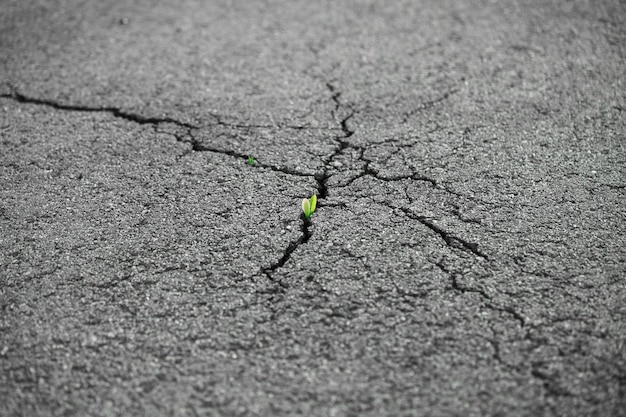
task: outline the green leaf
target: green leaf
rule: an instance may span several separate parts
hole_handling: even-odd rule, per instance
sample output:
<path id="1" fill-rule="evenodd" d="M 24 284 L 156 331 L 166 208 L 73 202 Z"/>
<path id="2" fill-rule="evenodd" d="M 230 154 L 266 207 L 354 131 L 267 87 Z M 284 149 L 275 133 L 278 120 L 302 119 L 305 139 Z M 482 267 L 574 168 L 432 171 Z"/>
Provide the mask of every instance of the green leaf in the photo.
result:
<path id="1" fill-rule="evenodd" d="M 302 208 L 306 219 L 309 219 L 310 215 L 311 215 L 310 204 L 309 200 L 305 198 L 305 199 L 302 200 Z"/>
<path id="2" fill-rule="evenodd" d="M 317 199 L 316 195 L 313 195 L 310 199 L 310 213 L 312 214 L 315 212 Z"/>

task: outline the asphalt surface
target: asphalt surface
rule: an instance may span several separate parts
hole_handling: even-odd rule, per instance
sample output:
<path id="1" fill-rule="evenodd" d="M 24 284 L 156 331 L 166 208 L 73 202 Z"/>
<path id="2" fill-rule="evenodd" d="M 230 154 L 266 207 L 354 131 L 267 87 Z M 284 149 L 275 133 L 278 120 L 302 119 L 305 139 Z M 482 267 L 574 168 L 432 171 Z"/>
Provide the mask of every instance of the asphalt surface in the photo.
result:
<path id="1" fill-rule="evenodd" d="M 626 5 L 622 0 L 486 1 L 266 1 L 0 1 L 0 416 L 626 416 L 626 207 L 624 203 L 626 130 Z M 305 222 L 299 202 L 316 193 L 318 210 Z"/>

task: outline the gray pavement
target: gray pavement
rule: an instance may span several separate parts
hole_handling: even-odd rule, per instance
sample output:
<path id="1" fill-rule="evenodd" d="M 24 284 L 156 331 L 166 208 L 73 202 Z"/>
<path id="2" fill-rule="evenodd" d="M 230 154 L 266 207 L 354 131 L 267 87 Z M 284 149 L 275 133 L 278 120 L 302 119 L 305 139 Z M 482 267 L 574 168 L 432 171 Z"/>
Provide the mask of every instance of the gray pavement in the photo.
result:
<path id="1" fill-rule="evenodd" d="M 349 1 L 77 1 L 34 2 L 2 0 L 0 8 L 0 416 L 626 416 L 626 207 L 624 203 L 626 130 L 626 4 L 622 1 L 545 0 Z M 319 207 L 308 222 L 301 215 L 300 200 L 317 193 Z"/>

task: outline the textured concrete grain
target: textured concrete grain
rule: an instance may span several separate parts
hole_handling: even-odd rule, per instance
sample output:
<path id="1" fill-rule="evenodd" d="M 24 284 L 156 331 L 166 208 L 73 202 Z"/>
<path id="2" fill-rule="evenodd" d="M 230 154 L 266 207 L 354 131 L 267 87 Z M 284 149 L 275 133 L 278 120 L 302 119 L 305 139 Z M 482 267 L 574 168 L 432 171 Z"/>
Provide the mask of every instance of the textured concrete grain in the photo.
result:
<path id="1" fill-rule="evenodd" d="M 626 8 L 621 1 L 460 0 L 317 2 L 135 1 L 104 2 L 86 1 L 28 2 L 6 0 L 0 9 L 0 401 L 1 416 L 617 416 L 626 408 L 625 140 Z M 319 208 L 307 222 L 300 213 L 300 200 L 316 192 Z"/>

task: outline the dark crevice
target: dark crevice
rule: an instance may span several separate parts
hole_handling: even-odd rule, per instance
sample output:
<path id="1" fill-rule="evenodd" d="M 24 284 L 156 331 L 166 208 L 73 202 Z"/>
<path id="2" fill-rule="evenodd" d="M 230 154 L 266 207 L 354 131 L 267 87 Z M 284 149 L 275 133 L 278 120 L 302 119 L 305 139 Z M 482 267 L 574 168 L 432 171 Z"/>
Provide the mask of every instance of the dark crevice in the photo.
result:
<path id="1" fill-rule="evenodd" d="M 440 259 L 439 261 L 432 263 L 436 266 L 443 272 L 444 272 L 445 274 L 452 275 L 452 271 L 444 264 L 443 259 Z M 454 288 L 454 283 L 456 280 L 457 279 L 453 279 L 453 286 Z"/>
<path id="2" fill-rule="evenodd" d="M 276 281 L 273 276 L 273 273 L 278 269 L 283 267 L 289 260 L 291 256 L 299 246 L 307 243 L 312 235 L 310 228 L 311 223 L 310 220 L 305 218 L 303 213 L 301 217 L 302 222 L 300 227 L 301 235 L 297 240 L 290 242 L 280 259 L 276 262 L 267 267 L 261 269 L 261 272 L 271 280 L 277 282 L 282 288 L 287 289 L 288 285 L 280 281 Z"/>
<path id="3" fill-rule="evenodd" d="M 346 139 L 354 135 L 355 131 L 350 129 L 347 125 L 348 121 L 353 117 L 354 113 L 350 113 L 350 114 L 340 121 L 341 129 L 344 133 Z"/>
<path id="4" fill-rule="evenodd" d="M 338 131 L 338 128 L 320 127 L 307 126 L 295 125 L 281 125 L 283 124 L 269 125 L 244 124 L 224 122 L 218 119 L 217 125 L 237 129 L 267 129 L 274 130 L 278 129 L 301 130 L 308 130 L 331 131 Z"/>
<path id="5" fill-rule="evenodd" d="M 601 187 L 606 187 L 615 190 L 622 190 L 626 189 L 626 185 L 612 184 L 597 184 Z"/>
<path id="6" fill-rule="evenodd" d="M 364 175 L 368 175 L 381 181 L 388 182 L 392 182 L 405 180 L 412 179 L 410 180 L 429 182 L 433 187 L 437 188 L 438 186 L 437 182 L 435 179 L 422 175 L 415 173 L 398 175 L 390 176 L 385 176 L 381 175 L 378 171 L 371 167 L 368 162 L 364 169 Z"/>
<path id="7" fill-rule="evenodd" d="M 366 172 L 362 171 L 348 180 L 346 183 L 341 185 L 341 187 L 348 187 L 352 185 L 355 181 L 368 175 Z"/>
<path id="8" fill-rule="evenodd" d="M 218 153 L 245 160 L 249 156 L 236 151 L 220 149 L 209 146 L 197 140 L 192 132 L 197 126 L 168 117 L 149 117 L 131 113 L 114 107 L 92 107 L 59 103 L 51 100 L 41 99 L 26 96 L 14 90 L 11 94 L 0 96 L 20 102 L 46 106 L 60 110 L 82 112 L 104 112 L 116 117 L 139 124 L 157 126 L 163 124 L 169 124 L 183 128 L 175 137 L 178 142 L 188 144 L 193 151 Z M 299 246 L 307 243 L 312 236 L 310 220 L 301 215 L 300 238 L 290 242 L 279 259 L 268 267 L 261 268 L 262 273 L 284 290 L 288 288 L 288 284 L 274 279 L 274 272 L 285 266 Z M 416 220 L 439 236 L 449 247 L 470 252 L 479 257 L 489 259 L 486 255 L 478 250 L 478 245 L 464 240 L 447 232 L 425 217 L 416 215 L 408 209 L 400 209 L 408 216 Z M 351 108 L 349 114 L 338 122 L 340 127 L 326 130 L 342 130 L 343 136 L 337 139 L 338 144 L 334 152 L 323 162 L 327 165 L 348 148 L 361 150 L 361 159 L 365 148 L 351 144 L 347 139 L 356 133 L 347 125 L 355 113 Z M 363 171 L 350 182 L 367 175 L 382 181 L 416 180 L 429 182 L 434 187 L 439 187 L 435 180 L 415 173 L 406 175 L 384 176 L 370 166 L 371 161 L 367 161 Z M 238 124 L 225 122 L 219 115 L 212 115 L 220 126 L 242 129 L 278 128 L 301 129 L 310 129 L 306 126 L 274 126 Z M 451 276 L 453 290 L 461 292 L 476 292 L 487 300 L 491 300 L 486 291 L 460 286 L 455 273 L 449 270 L 441 261 L 435 265 Z M 313 175 L 317 182 L 317 195 L 319 200 L 324 200 L 329 194 L 327 183 L 331 175 L 326 167 L 322 172 Z M 312 175 L 283 167 L 279 167 L 255 161 L 254 166 L 290 175 L 308 177 Z M 330 82 L 325 85 L 330 92 L 332 100 L 335 104 L 332 114 L 335 119 L 340 109 L 345 106 L 341 101 L 342 94 Z M 511 308 L 494 306 L 487 304 L 489 308 L 510 314 L 517 319 L 522 327 L 526 324 L 524 318 Z M 437 99 L 423 104 L 420 109 L 428 108 L 445 99 L 456 91 L 452 91 Z"/>
<path id="9" fill-rule="evenodd" d="M 67 104 L 60 103 L 52 100 L 29 97 L 14 90 L 9 94 L 0 95 L 0 97 L 15 100 L 16 102 L 47 106 L 59 110 L 81 112 L 102 112 L 111 114 L 115 117 L 134 122 L 143 125 L 147 124 L 154 125 L 168 123 L 189 129 L 196 128 L 208 127 L 217 125 L 237 129 L 280 129 L 303 130 L 338 131 L 341 128 L 317 127 L 302 125 L 283 125 L 279 124 L 275 125 L 247 124 L 225 122 L 223 116 L 212 113 L 209 115 L 214 118 L 217 122 L 203 126 L 198 126 L 169 117 L 149 117 L 138 114 L 127 112 L 119 108 L 108 106 L 90 106 Z"/>
<path id="10" fill-rule="evenodd" d="M 494 305 L 491 297 L 485 290 L 478 288 L 473 288 L 461 285 L 458 280 L 459 273 L 450 269 L 445 264 L 443 258 L 432 264 L 438 267 L 441 271 L 450 276 L 452 290 L 462 293 L 474 293 L 479 294 L 485 301 L 484 306 L 492 310 L 507 313 L 519 322 L 521 328 L 524 328 L 526 324 L 525 318 L 513 308 L 508 306 L 502 307 Z M 445 241 L 448 246 L 470 252 L 477 256 L 481 257 L 488 260 L 488 257 L 477 249 L 477 244 L 467 242 L 457 237 L 451 235 L 428 220 L 425 217 L 416 215 L 407 208 L 392 207 L 400 210 L 410 217 L 416 220 L 436 233 Z"/>
<path id="11" fill-rule="evenodd" d="M 46 106 L 59 110 L 79 112 L 102 112 L 111 114 L 115 117 L 134 122 L 143 125 L 155 125 L 167 123 L 172 124 L 189 129 L 196 128 L 196 126 L 168 117 L 149 117 L 127 112 L 118 108 L 105 106 L 95 107 L 66 104 L 59 103 L 55 101 L 51 100 L 35 98 L 26 96 L 13 90 L 11 94 L 5 94 L 0 97 L 11 99 L 21 103 L 25 103 Z"/>
<path id="12" fill-rule="evenodd" d="M 409 179 L 416 181 L 421 181 L 430 183 L 433 187 L 437 187 L 437 183 L 436 180 L 416 173 L 406 175 L 390 176 L 392 177 L 381 176 L 380 174 L 372 175 L 375 178 L 382 181 L 389 182 L 399 181 Z"/>
<path id="13" fill-rule="evenodd" d="M 488 260 L 487 256 L 478 250 L 478 244 L 472 242 L 468 242 L 449 233 L 440 228 L 433 223 L 429 220 L 422 216 L 415 216 L 414 218 L 422 224 L 430 229 L 439 235 L 449 246 L 468 251 L 478 256 Z"/>
<path id="14" fill-rule="evenodd" d="M 334 85 L 330 83 L 326 83 L 326 88 L 330 91 L 332 100 L 335 104 L 335 106 L 331 113 L 334 119 L 335 118 L 340 108 L 345 105 L 340 100 L 342 93 L 338 91 Z M 349 138 L 356 132 L 349 128 L 347 124 L 350 118 L 352 118 L 355 114 L 353 109 L 350 109 L 350 113 L 344 118 L 339 122 L 342 130 L 344 134 L 344 138 Z"/>
<path id="15" fill-rule="evenodd" d="M 310 229 L 311 221 L 307 219 L 301 213 L 301 235 L 297 240 L 290 242 L 280 259 L 275 263 L 267 267 L 261 269 L 262 273 L 267 276 L 270 280 L 275 281 L 273 274 L 278 269 L 283 267 L 289 260 L 291 256 L 299 246 L 307 243 L 312 235 Z M 352 136 L 355 132 L 349 129 L 347 125 L 349 119 L 353 116 L 353 111 L 339 122 L 343 133 L 343 137 L 338 139 L 338 145 L 332 154 L 323 161 L 326 166 L 338 155 L 346 149 L 353 146 L 349 142 L 342 140 Z M 317 185 L 316 193 L 319 207 L 324 205 L 320 201 L 328 197 L 328 189 L 327 182 L 330 177 L 327 167 L 321 172 L 314 174 Z M 332 114 L 334 119 L 342 104 L 340 100 L 341 94 L 331 83 L 326 83 L 326 87 L 332 93 L 331 98 L 335 104 Z M 306 176 L 310 175 L 293 171 L 286 171 L 286 169 L 275 167 L 260 163 L 255 162 L 256 165 L 274 170 L 284 172 L 293 175 Z M 278 281 L 278 285 L 284 290 L 288 289 L 288 284 Z M 216 119 L 220 122 L 219 118 Z"/>
<path id="16" fill-rule="evenodd" d="M 58 110 L 78 112 L 103 113 L 108 113 L 115 117 L 136 123 L 142 125 L 151 125 L 156 127 L 163 124 L 168 124 L 183 128 L 184 132 L 172 133 L 178 142 L 189 145 L 194 152 L 208 152 L 231 156 L 235 158 L 247 160 L 249 155 L 234 151 L 221 149 L 209 146 L 196 139 L 191 131 L 200 127 L 168 117 L 148 117 L 132 113 L 126 112 L 118 108 L 101 106 L 97 107 L 83 106 L 59 103 L 52 100 L 35 98 L 26 96 L 14 90 L 11 94 L 5 94 L 0 97 L 5 98 L 12 99 L 20 103 L 24 103 L 45 106 Z M 307 177 L 313 176 L 311 174 L 303 173 L 284 167 L 279 167 L 257 161 L 253 165 L 289 175 Z M 220 119 L 219 115 L 211 115 L 217 120 L 217 124 L 230 127 L 242 128 L 260 128 L 266 126 L 228 124 Z M 299 129 L 305 129 L 308 127 L 294 126 L 285 126 L 286 128 Z M 166 130 L 161 133 L 169 133 Z M 331 130 L 340 130 L 336 128 Z"/>
<path id="17" fill-rule="evenodd" d="M 315 178 L 317 182 L 317 198 L 320 199 L 324 199 L 328 196 L 328 192 L 327 181 L 328 180 L 330 176 L 327 172 L 326 170 L 321 173 L 315 175 Z"/>
<path id="18" fill-rule="evenodd" d="M 179 136 L 175 136 L 179 142 L 187 143 L 191 144 L 193 151 L 200 152 L 209 152 L 226 155 L 239 159 L 246 160 L 251 156 L 237 151 L 221 149 L 209 146 L 195 139 L 190 132 L 187 134 L 192 140 L 186 140 Z M 252 165 L 257 168 L 268 169 L 275 172 L 280 172 L 286 175 L 304 177 L 310 177 L 314 175 L 310 173 L 302 172 L 286 167 L 282 167 L 269 164 L 263 162 L 255 159 Z"/>
<path id="19" fill-rule="evenodd" d="M 429 219 L 423 216 L 418 216 L 408 209 L 399 207 L 393 207 L 401 210 L 408 216 L 416 220 L 440 236 L 443 241 L 450 247 L 470 252 L 477 256 L 487 260 L 489 259 L 485 254 L 478 250 L 478 244 L 466 241 L 447 232 L 436 225 Z"/>
<path id="20" fill-rule="evenodd" d="M 458 292 L 465 293 L 475 293 L 479 295 L 486 300 L 492 301 L 492 297 L 483 290 L 478 288 L 474 288 L 463 286 L 459 284 L 458 279 L 459 273 L 449 272 L 451 279 L 451 283 L 452 289 Z M 513 318 L 519 322 L 520 328 L 524 328 L 526 323 L 524 317 L 520 315 L 517 311 L 510 307 L 502 307 L 496 306 L 490 302 L 485 302 L 484 306 L 491 310 L 506 313 L 513 317 Z"/>
<path id="21" fill-rule="evenodd" d="M 483 225 L 482 224 L 481 220 L 469 218 L 464 216 L 463 215 L 460 210 L 461 210 L 461 206 L 460 206 L 456 204 L 452 203 L 454 209 L 450 212 L 454 215 L 460 220 L 465 223 L 471 223 L 479 225 Z"/>
<path id="22" fill-rule="evenodd" d="M 340 99 L 341 95 L 341 94 L 332 83 L 329 82 L 325 84 L 327 89 L 330 91 L 332 100 L 335 104 L 335 109 L 331 112 L 334 117 L 336 113 L 339 109 L 341 105 Z"/>
<path id="23" fill-rule="evenodd" d="M 206 145 L 194 139 L 189 142 L 192 146 L 193 151 L 200 152 L 209 152 L 221 154 L 247 160 L 249 156 L 235 151 L 215 148 Z"/>

